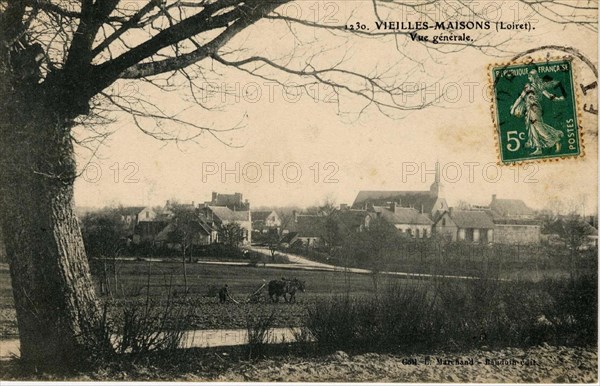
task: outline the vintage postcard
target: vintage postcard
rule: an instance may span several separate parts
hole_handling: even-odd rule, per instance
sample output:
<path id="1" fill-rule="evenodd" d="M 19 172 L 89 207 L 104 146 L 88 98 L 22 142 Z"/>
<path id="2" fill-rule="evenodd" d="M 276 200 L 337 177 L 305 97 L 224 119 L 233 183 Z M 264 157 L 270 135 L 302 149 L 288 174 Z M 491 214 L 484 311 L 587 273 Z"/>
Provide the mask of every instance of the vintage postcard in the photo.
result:
<path id="1" fill-rule="evenodd" d="M 569 383 L 598 384 L 598 0 L 587 0 L 0 0 L 0 381 L 199 382 Z"/>

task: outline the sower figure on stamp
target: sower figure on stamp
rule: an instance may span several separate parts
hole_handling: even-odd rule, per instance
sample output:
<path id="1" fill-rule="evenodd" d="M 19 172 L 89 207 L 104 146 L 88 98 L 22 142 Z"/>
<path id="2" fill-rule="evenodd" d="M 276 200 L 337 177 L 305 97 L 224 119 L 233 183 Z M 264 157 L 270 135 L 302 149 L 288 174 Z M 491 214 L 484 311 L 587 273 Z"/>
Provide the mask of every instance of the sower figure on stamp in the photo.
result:
<path id="1" fill-rule="evenodd" d="M 556 152 L 560 152 L 560 142 L 564 133 L 543 122 L 543 111 L 540 103 L 543 96 L 551 100 L 560 101 L 566 99 L 562 96 L 557 96 L 546 90 L 559 84 L 555 81 L 545 82 L 539 77 L 538 71 L 534 69 L 529 72 L 528 77 L 529 82 L 525 86 L 520 95 L 511 108 L 510 114 L 520 118 L 525 112 L 525 122 L 528 138 L 525 147 L 535 149 L 530 155 L 538 155 L 542 153 L 542 149 L 547 148 L 556 147 Z"/>

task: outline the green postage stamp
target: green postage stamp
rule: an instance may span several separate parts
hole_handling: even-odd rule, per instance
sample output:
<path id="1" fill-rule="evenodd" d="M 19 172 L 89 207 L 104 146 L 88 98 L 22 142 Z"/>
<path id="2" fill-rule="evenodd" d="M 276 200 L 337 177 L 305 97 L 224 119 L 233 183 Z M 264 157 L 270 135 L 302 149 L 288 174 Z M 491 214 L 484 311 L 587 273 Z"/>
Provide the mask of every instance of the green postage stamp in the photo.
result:
<path id="1" fill-rule="evenodd" d="M 572 63 L 569 58 L 555 60 L 531 61 L 526 63 L 491 66 L 491 81 L 493 101 L 493 115 L 496 125 L 500 162 L 505 163 L 512 163 L 537 160 L 545 160 L 583 156 L 583 149 L 580 126 L 578 119 L 577 101 Z"/>

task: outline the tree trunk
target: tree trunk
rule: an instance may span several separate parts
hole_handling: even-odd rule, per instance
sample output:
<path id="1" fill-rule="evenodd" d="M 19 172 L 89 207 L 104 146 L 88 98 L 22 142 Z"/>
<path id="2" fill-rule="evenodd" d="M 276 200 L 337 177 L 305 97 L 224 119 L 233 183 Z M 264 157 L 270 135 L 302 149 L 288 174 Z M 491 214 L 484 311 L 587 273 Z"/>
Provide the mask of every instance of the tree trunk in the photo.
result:
<path id="1" fill-rule="evenodd" d="M 37 113 L 21 113 L 30 119 L 11 119 L 7 121 L 0 120 L 0 159 L 2 166 L 0 170 L 0 216 L 9 264 L 19 332 L 21 359 L 39 366 L 50 365 L 70 366 L 82 363 L 92 355 L 110 349 L 108 335 L 104 329 L 78 222 L 74 211 L 73 184 L 76 169 L 68 124 L 51 113 L 41 115 Z"/>

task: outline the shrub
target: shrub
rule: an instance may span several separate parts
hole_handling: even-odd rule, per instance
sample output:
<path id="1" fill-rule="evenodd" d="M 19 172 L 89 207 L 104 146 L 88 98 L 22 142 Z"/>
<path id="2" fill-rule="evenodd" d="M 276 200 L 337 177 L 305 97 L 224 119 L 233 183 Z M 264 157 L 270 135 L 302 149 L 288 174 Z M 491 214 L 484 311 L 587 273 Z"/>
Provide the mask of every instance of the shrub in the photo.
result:
<path id="1" fill-rule="evenodd" d="M 596 274 L 587 274 L 570 278 L 566 280 L 548 279 L 543 280 L 540 284 L 552 299 L 552 304 L 547 304 L 543 311 L 545 316 L 555 330 L 558 338 L 554 343 L 583 345 L 588 344 L 596 344 L 598 339 L 598 280 Z"/>
<path id="2" fill-rule="evenodd" d="M 582 345 L 597 344 L 597 281 L 593 275 L 568 279 L 547 279 L 537 283 L 521 281 L 502 281 L 490 278 L 454 281 L 440 279 L 427 283 L 396 285 L 389 286 L 379 294 L 371 297 L 353 297 L 349 296 L 319 300 L 309 308 L 305 325 L 321 347 L 327 350 L 348 349 L 380 350 L 395 349 L 406 351 L 426 349 L 462 349 L 480 346 L 529 346 L 547 342 L 555 344 Z"/>
<path id="3" fill-rule="evenodd" d="M 119 354 L 130 353 L 135 355 L 144 354 L 156 351 L 167 351 L 174 350 L 182 346 L 185 332 L 191 328 L 190 317 L 192 313 L 191 307 L 185 302 L 180 303 L 168 298 L 165 304 L 153 299 L 147 299 L 144 305 L 127 302 L 122 305 L 122 319 L 115 329 L 114 333 L 116 350 Z"/>
<path id="4" fill-rule="evenodd" d="M 327 349 L 343 349 L 347 343 L 354 344 L 358 344 L 357 339 L 356 332 L 359 328 L 358 324 L 359 312 L 364 304 L 349 296 L 317 301 L 313 306 L 308 309 L 308 318 L 306 325 L 309 329 L 320 345 Z"/>
<path id="5" fill-rule="evenodd" d="M 246 328 L 248 340 L 247 348 L 248 358 L 250 359 L 264 355 L 265 346 L 269 343 L 269 335 L 273 327 L 276 316 L 275 309 L 268 316 L 260 315 L 254 316 L 249 313 L 246 316 Z"/>

